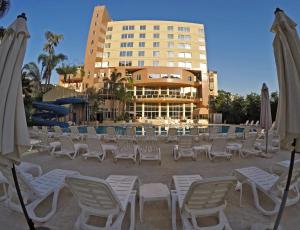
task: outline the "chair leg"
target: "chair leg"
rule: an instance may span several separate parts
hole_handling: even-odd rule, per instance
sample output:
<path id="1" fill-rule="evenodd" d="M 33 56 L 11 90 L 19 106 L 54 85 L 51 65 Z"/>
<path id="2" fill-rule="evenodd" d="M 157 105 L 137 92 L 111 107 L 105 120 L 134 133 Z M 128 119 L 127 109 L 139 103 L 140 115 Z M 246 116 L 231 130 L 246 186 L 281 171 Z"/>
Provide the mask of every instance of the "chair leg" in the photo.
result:
<path id="1" fill-rule="evenodd" d="M 172 219 L 172 230 L 177 230 L 176 221 L 176 207 L 177 199 L 177 195 L 175 191 L 171 191 L 171 201 L 172 201 L 171 205 L 172 205 L 171 209 L 172 215 L 171 213 Z"/>
<path id="2" fill-rule="evenodd" d="M 143 223 L 144 219 L 144 214 L 143 216 L 144 213 L 144 209 L 143 211 L 144 205 L 144 199 L 141 195 L 140 197 L 139 203 L 140 205 L 140 222 Z"/>
<path id="3" fill-rule="evenodd" d="M 136 191 L 133 191 L 130 196 L 131 215 L 130 216 L 130 228 L 128 229 L 133 230 L 134 230 L 135 226 L 135 205 L 136 195 Z"/>

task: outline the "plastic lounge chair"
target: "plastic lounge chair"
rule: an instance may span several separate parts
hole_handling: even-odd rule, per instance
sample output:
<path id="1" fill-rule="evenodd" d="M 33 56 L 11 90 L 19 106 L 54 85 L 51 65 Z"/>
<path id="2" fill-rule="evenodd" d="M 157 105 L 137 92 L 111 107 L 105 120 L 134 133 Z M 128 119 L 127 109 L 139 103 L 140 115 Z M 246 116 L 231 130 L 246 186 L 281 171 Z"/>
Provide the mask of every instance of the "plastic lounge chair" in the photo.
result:
<path id="1" fill-rule="evenodd" d="M 134 143 L 134 141 L 130 138 L 120 138 L 118 139 L 117 140 L 117 145 L 116 149 L 112 150 L 114 156 L 114 160 L 115 162 L 119 159 L 132 159 L 134 163 L 136 162 L 137 152 L 137 147 Z"/>
<path id="2" fill-rule="evenodd" d="M 226 139 L 224 138 L 215 138 L 213 141 L 212 145 L 208 153 L 209 159 L 213 161 L 216 158 L 221 158 L 219 157 L 225 158 L 230 160 L 232 158 L 232 154 L 227 152 L 226 151 Z"/>
<path id="3" fill-rule="evenodd" d="M 134 186 L 137 181 L 137 176 L 117 176 L 111 175 L 105 180 L 93 177 L 84 176 L 78 175 L 80 176 L 70 176 L 66 178 L 66 182 L 69 186 L 72 192 L 79 204 L 81 212 L 75 224 L 75 229 L 95 230 L 114 229 L 120 229 L 125 215 L 128 204 L 130 203 L 131 212 L 130 213 L 130 230 L 135 229 L 135 207 L 136 191 L 134 190 Z M 90 216 L 97 216 L 106 218 L 105 227 L 101 227 L 95 226 L 88 222 Z"/>
<path id="4" fill-rule="evenodd" d="M 241 123 L 240 125 L 245 125 L 246 127 L 249 123 L 249 119 L 248 121 L 247 119 L 245 123 Z"/>
<path id="5" fill-rule="evenodd" d="M 254 125 L 254 120 L 253 120 L 247 125 L 252 126 Z"/>
<path id="6" fill-rule="evenodd" d="M 161 163 L 161 155 L 160 148 L 155 139 L 151 139 L 147 138 L 148 139 L 143 138 L 145 139 L 139 139 L 138 144 L 139 160 L 140 165 L 143 159 L 144 160 L 155 160 L 159 162 L 160 165 Z"/>
<path id="7" fill-rule="evenodd" d="M 208 139 L 211 140 L 216 139 L 214 138 L 219 138 L 224 136 L 224 134 L 220 133 L 219 132 L 219 127 L 217 126 L 210 126 L 209 129 Z"/>
<path id="8" fill-rule="evenodd" d="M 200 141 L 200 139 L 198 127 L 192 127 L 190 130 L 190 135 L 194 138 L 192 139 L 196 142 Z"/>
<path id="9" fill-rule="evenodd" d="M 145 127 L 145 136 L 148 138 L 155 138 L 156 137 L 155 134 L 155 129 L 152 127 Z"/>
<path id="10" fill-rule="evenodd" d="M 132 140 L 136 141 L 135 131 L 135 127 L 126 127 L 125 132 L 125 137 L 127 138 L 134 139 Z"/>
<path id="11" fill-rule="evenodd" d="M 83 140 L 84 138 L 84 134 L 81 134 L 79 131 L 77 126 L 70 126 L 69 128 L 71 132 L 70 135 L 71 139 L 74 140 Z"/>
<path id="12" fill-rule="evenodd" d="M 234 177 L 224 177 L 203 179 L 198 175 L 184 175 L 182 176 L 173 176 L 173 181 L 176 190 L 171 191 L 172 203 L 172 224 L 173 230 L 177 230 L 176 223 L 176 204 L 178 201 L 179 210 L 183 227 L 183 229 L 193 230 L 223 230 L 221 229 L 231 230 L 230 225 L 225 215 L 224 210 L 227 204 L 226 197 L 236 180 Z M 213 226 L 199 226 L 197 219 L 198 218 L 210 217 L 208 216 L 217 216 L 218 220 L 217 224 Z"/>
<path id="13" fill-rule="evenodd" d="M 257 120 L 255 124 L 253 125 L 257 127 L 259 126 L 259 120 Z"/>
<path id="14" fill-rule="evenodd" d="M 243 143 L 240 150 L 240 156 L 244 158 L 250 156 L 258 156 L 262 153 L 261 150 L 257 150 L 254 145 L 256 140 L 256 135 L 249 136 Z"/>
<path id="15" fill-rule="evenodd" d="M 64 135 L 68 135 L 62 131 L 61 127 L 57 126 L 52 127 L 54 128 L 54 136 L 57 137 Z"/>
<path id="16" fill-rule="evenodd" d="M 178 139 L 177 134 L 177 129 L 175 128 L 169 128 L 168 133 L 167 141 L 170 142 L 177 142 Z"/>
<path id="17" fill-rule="evenodd" d="M 96 138 L 101 139 L 101 135 L 99 134 L 97 134 L 95 127 L 87 127 L 87 137 L 98 137 Z"/>
<path id="18" fill-rule="evenodd" d="M 74 144 L 71 138 L 67 136 L 61 136 L 60 138 L 59 136 L 59 141 L 61 144 L 61 149 L 57 151 L 52 152 L 53 155 L 58 156 L 68 156 L 69 158 L 73 160 L 77 155 L 80 151 L 85 150 L 86 152 L 87 148 L 87 145 L 78 143 Z"/>
<path id="19" fill-rule="evenodd" d="M 268 147 L 267 145 L 268 152 L 273 153 L 279 151 L 279 147 L 277 146 L 278 147 L 273 146 L 273 133 L 271 132 L 272 133 L 268 133 Z M 261 141 L 256 143 L 255 146 L 258 149 L 262 151 L 265 151 L 266 149 L 266 138 L 264 137 L 265 138 Z"/>
<path id="20" fill-rule="evenodd" d="M 93 138 L 90 137 L 86 138 L 86 143 L 88 147 L 87 151 L 88 152 L 82 155 L 86 160 L 89 157 L 95 157 L 102 161 L 105 159 L 105 153 L 98 138 Z"/>
<path id="21" fill-rule="evenodd" d="M 78 175 L 79 172 L 67 170 L 55 169 L 47 173 L 35 178 L 33 178 L 28 174 L 21 171 L 17 169 L 17 173 L 18 179 L 19 184 L 26 207 L 26 208 L 31 219 L 36 222 L 45 222 L 49 220 L 56 212 L 59 193 L 65 186 L 64 180 L 66 176 L 71 175 Z M 21 208 L 18 203 L 14 203 L 18 200 L 17 195 L 14 184 L 11 172 L 9 167 L 0 166 L 1 171 L 7 179 L 9 185 L 8 190 L 7 206 L 13 210 L 20 212 L 22 212 Z M 49 212 L 43 216 L 37 215 L 36 210 L 41 203 L 48 198 L 52 198 L 51 207 Z"/>
<path id="22" fill-rule="evenodd" d="M 178 141 L 178 145 L 175 145 L 173 150 L 173 154 L 174 160 L 177 160 L 181 158 L 182 157 L 190 157 L 194 160 L 196 160 L 196 154 L 193 147 L 193 139 L 191 136 L 185 135 L 186 136 L 181 136 Z"/>
<path id="23" fill-rule="evenodd" d="M 231 125 L 230 127 L 229 125 L 229 128 L 226 134 L 225 135 L 226 138 L 231 139 L 235 139 L 237 137 L 236 132 L 236 126 Z"/>
<path id="24" fill-rule="evenodd" d="M 117 138 L 116 132 L 114 127 L 107 127 L 106 131 L 106 135 L 105 133 L 103 140 L 107 142 L 112 142 L 110 141 L 114 142 L 118 139 Z"/>
<path id="25" fill-rule="evenodd" d="M 256 208 L 265 215 L 273 215 L 277 213 L 279 209 L 284 191 L 288 172 L 287 171 L 283 172 L 280 176 L 272 174 L 256 167 L 246 167 L 248 168 L 235 169 L 234 174 L 238 180 L 241 184 L 240 189 L 240 206 L 242 205 L 243 185 L 244 183 L 250 185 L 253 195 Z M 290 206 L 296 204 L 300 198 L 300 194 L 297 186 L 298 180 L 300 176 L 300 162 L 297 162 L 294 167 L 294 169 L 290 186 L 290 191 L 293 191 L 295 195 L 288 197 L 286 204 L 286 206 Z M 268 210 L 262 207 L 260 202 L 258 190 L 263 193 L 275 204 L 273 210 Z"/>
<path id="26" fill-rule="evenodd" d="M 39 135 L 38 141 L 36 143 L 32 143 L 30 149 L 31 151 L 34 147 L 35 148 L 39 151 L 43 151 L 45 150 L 51 152 L 49 153 L 53 153 L 55 150 L 60 148 L 61 147 L 61 143 L 57 141 L 53 141 L 51 142 L 50 143 L 48 134 L 44 133 L 45 132 L 40 132 Z"/>

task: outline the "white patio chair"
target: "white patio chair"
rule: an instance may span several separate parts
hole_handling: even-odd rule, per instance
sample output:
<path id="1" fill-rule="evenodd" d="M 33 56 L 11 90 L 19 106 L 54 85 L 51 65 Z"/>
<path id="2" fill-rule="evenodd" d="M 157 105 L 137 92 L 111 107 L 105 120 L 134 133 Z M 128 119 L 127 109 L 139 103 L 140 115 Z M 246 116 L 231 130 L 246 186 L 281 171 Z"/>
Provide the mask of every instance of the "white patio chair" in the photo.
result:
<path id="1" fill-rule="evenodd" d="M 126 126 L 125 132 L 125 136 L 126 138 L 130 138 L 134 140 L 135 142 L 136 140 L 136 136 L 135 127 L 132 127 L 128 126 L 127 128 Z"/>
<path id="2" fill-rule="evenodd" d="M 72 140 L 79 140 L 77 141 L 81 140 L 81 142 L 84 138 L 84 134 L 80 133 L 77 126 L 71 126 L 69 127 L 70 131 L 70 136 Z"/>
<path id="3" fill-rule="evenodd" d="M 116 142 L 117 138 L 117 136 L 116 132 L 115 127 L 107 127 L 106 132 L 107 133 L 103 136 L 103 140 L 107 142 Z"/>
<path id="4" fill-rule="evenodd" d="M 242 204 L 243 184 L 248 184 L 251 188 L 253 195 L 256 208 L 265 215 L 272 215 L 276 214 L 279 210 L 285 188 L 288 171 L 283 172 L 280 176 L 272 174 L 256 167 L 246 167 L 248 168 L 235 169 L 234 174 L 238 180 L 241 184 L 240 189 L 240 207 Z M 297 162 L 294 167 L 292 178 L 289 191 L 293 191 L 293 195 L 289 194 L 289 196 L 287 199 L 286 206 L 290 206 L 296 204 L 300 199 L 300 194 L 297 185 L 298 181 L 300 177 L 300 162 Z M 270 210 L 265 209 L 261 204 L 258 191 L 262 192 L 265 195 L 274 203 L 274 209 Z"/>
<path id="5" fill-rule="evenodd" d="M 53 153 L 53 152 L 61 147 L 61 143 L 57 141 L 50 141 L 49 139 L 49 135 L 47 133 L 41 132 L 40 131 L 37 141 L 32 143 L 31 144 L 30 150 L 33 150 L 31 149 L 35 148 L 40 152 L 45 150 L 51 152 L 49 153 Z"/>
<path id="6" fill-rule="evenodd" d="M 64 180 L 66 176 L 71 175 L 78 175 L 79 172 L 67 170 L 55 169 L 49 172 L 38 177 L 33 178 L 30 174 L 22 172 L 21 170 L 16 169 L 17 173 L 18 180 L 20 188 L 26 207 L 29 217 L 35 222 L 45 222 L 49 220 L 56 212 L 59 193 L 65 186 Z M 0 169 L 4 175 L 7 179 L 9 185 L 8 190 L 8 197 L 6 200 L 8 207 L 15 211 L 22 212 L 22 210 L 19 204 L 15 187 L 12 175 L 10 168 L 2 165 L 0 165 Z M 47 213 L 42 216 L 36 213 L 39 205 L 49 198 L 51 199 L 51 209 Z"/>
<path id="7" fill-rule="evenodd" d="M 254 120 L 253 120 L 247 125 L 252 126 L 254 125 Z"/>
<path id="8" fill-rule="evenodd" d="M 115 162 L 119 159 L 132 159 L 134 163 L 136 162 L 137 152 L 137 145 L 135 145 L 133 140 L 130 138 L 118 138 L 117 140 L 116 149 L 112 150 L 114 156 L 114 160 Z"/>
<path id="9" fill-rule="evenodd" d="M 279 150 L 279 146 L 273 146 L 273 133 L 271 132 L 269 133 L 268 134 L 268 144 L 267 148 L 268 152 L 273 153 L 278 152 Z M 264 140 L 263 138 L 260 142 L 259 140 L 255 143 L 255 147 L 260 150 L 263 151 L 267 150 L 266 149 L 266 139 L 264 135 Z"/>
<path id="10" fill-rule="evenodd" d="M 198 175 L 184 175 L 182 176 L 173 176 L 173 180 L 176 190 L 171 191 L 172 203 L 172 229 L 176 230 L 176 204 L 178 201 L 179 210 L 183 228 L 187 230 L 227 230 L 232 230 L 224 212 L 227 204 L 226 197 L 236 180 L 234 177 L 224 177 L 203 179 Z M 199 222 L 197 219 L 209 217 L 212 216 L 217 217 L 218 221 L 215 225 L 205 226 L 199 226 Z"/>
<path id="11" fill-rule="evenodd" d="M 75 229 L 96 230 L 106 230 L 111 229 L 120 230 L 126 211 L 128 204 L 130 204 L 130 230 L 134 230 L 135 226 L 135 207 L 136 191 L 134 190 L 134 186 L 137 181 L 137 176 L 110 176 L 105 180 L 93 177 L 83 176 L 79 175 L 77 176 L 70 176 L 66 178 L 66 182 L 69 186 L 72 192 L 79 204 L 81 212 L 75 224 Z M 93 216 L 106 218 L 105 226 L 96 226 L 89 222 L 89 218 Z"/>
<path id="12" fill-rule="evenodd" d="M 57 126 L 55 126 L 53 127 L 54 131 L 54 136 L 57 137 L 64 135 L 68 135 L 62 131 L 61 127 Z"/>
<path id="13" fill-rule="evenodd" d="M 195 142 L 196 142 L 200 141 L 201 137 L 200 139 L 198 127 L 193 127 L 191 128 L 190 129 L 190 134 Z"/>
<path id="14" fill-rule="evenodd" d="M 74 144 L 72 140 L 69 136 L 61 136 L 59 137 L 59 141 L 61 144 L 61 149 L 57 151 L 53 151 L 52 154 L 55 156 L 67 156 L 71 159 L 74 160 L 77 155 L 80 151 L 87 151 L 87 147 L 88 148 L 86 144 L 78 143 Z"/>
<path id="15" fill-rule="evenodd" d="M 169 128 L 168 131 L 167 141 L 170 142 L 177 142 L 178 139 L 177 134 L 177 129 L 175 128 Z"/>
<path id="16" fill-rule="evenodd" d="M 90 157 L 98 158 L 100 161 L 101 163 L 104 160 L 106 155 L 104 150 L 103 149 L 99 139 L 94 137 L 95 138 L 90 137 L 86 138 L 86 142 L 88 149 L 87 147 L 87 152 L 81 155 L 86 159 Z"/>
<path id="17" fill-rule="evenodd" d="M 157 143 L 156 139 L 143 138 L 138 140 L 138 144 L 139 160 L 140 165 L 143 159 L 148 161 L 151 160 L 158 161 L 160 165 L 161 163 L 161 153 L 159 145 Z"/>
<path id="18" fill-rule="evenodd" d="M 95 127 L 92 127 L 88 126 L 87 129 L 87 137 L 93 138 L 94 137 L 99 138 L 97 139 L 101 139 L 102 135 L 101 137 L 101 134 L 97 134 Z"/>
<path id="19" fill-rule="evenodd" d="M 212 162 L 215 158 L 220 158 L 232 159 L 232 154 L 227 152 L 226 149 L 226 139 L 224 138 L 215 138 L 212 143 L 212 145 L 208 153 L 209 158 Z"/>
<path id="20" fill-rule="evenodd" d="M 190 157 L 194 160 L 196 160 L 196 154 L 193 147 L 193 139 L 192 137 L 188 135 L 183 135 L 185 136 L 180 136 L 180 137 L 178 141 L 178 145 L 175 145 L 173 150 L 173 154 L 174 160 L 177 160 L 181 158 L 182 157 Z"/>
<path id="21" fill-rule="evenodd" d="M 210 141 L 216 138 L 219 138 L 224 136 L 225 135 L 219 132 L 219 127 L 214 125 L 215 126 L 209 126 L 208 132 L 209 130 L 208 137 L 208 138 Z"/>
<path id="22" fill-rule="evenodd" d="M 236 132 L 236 126 L 232 125 L 230 125 L 228 130 L 226 134 L 225 135 L 226 138 L 231 139 L 235 139 L 237 137 Z"/>
<path id="23" fill-rule="evenodd" d="M 249 123 L 249 119 L 248 121 L 247 119 L 245 123 L 241 123 L 240 125 L 245 125 L 246 127 Z"/>
<path id="24" fill-rule="evenodd" d="M 150 138 L 155 138 L 156 137 L 155 133 L 155 129 L 153 127 L 149 126 L 145 127 L 145 137 Z"/>
<path id="25" fill-rule="evenodd" d="M 253 136 L 250 136 L 242 143 L 240 151 L 240 156 L 244 158 L 250 156 L 258 156 L 263 152 L 260 150 L 255 149 L 255 144 L 254 146 L 256 139 L 256 135 L 251 135 Z"/>
<path id="26" fill-rule="evenodd" d="M 258 119 L 254 125 L 255 127 L 259 127 L 259 121 Z"/>

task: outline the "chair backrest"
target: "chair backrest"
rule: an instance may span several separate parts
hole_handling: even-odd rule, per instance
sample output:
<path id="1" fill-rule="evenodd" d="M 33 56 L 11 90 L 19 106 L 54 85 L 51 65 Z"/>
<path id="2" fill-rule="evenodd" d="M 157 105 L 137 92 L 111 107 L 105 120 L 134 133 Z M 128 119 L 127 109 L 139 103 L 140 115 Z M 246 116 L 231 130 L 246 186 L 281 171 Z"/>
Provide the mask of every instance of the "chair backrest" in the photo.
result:
<path id="1" fill-rule="evenodd" d="M 70 187 L 71 191 L 75 197 L 78 201 L 79 205 L 82 209 L 104 215 L 106 216 L 114 214 L 115 215 L 122 211 L 126 211 L 123 209 L 120 201 L 111 187 L 106 181 L 101 179 L 87 176 L 78 175 L 76 176 L 67 176 L 65 179 L 66 184 Z"/>
<path id="2" fill-rule="evenodd" d="M 175 128 L 169 128 L 168 132 L 168 136 L 177 136 L 177 129 Z"/>
<path id="3" fill-rule="evenodd" d="M 87 129 L 87 133 L 91 135 L 97 135 L 96 130 L 94 127 L 89 127 L 88 125 Z"/>
<path id="4" fill-rule="evenodd" d="M 254 120 L 253 119 L 250 123 L 250 125 L 253 125 L 254 124 Z"/>
<path id="5" fill-rule="evenodd" d="M 59 134 L 63 134 L 63 133 L 62 129 L 58 126 L 54 126 L 54 129 L 55 133 Z"/>
<path id="6" fill-rule="evenodd" d="M 200 211 L 204 209 L 213 209 L 217 208 L 224 209 L 226 204 L 225 200 L 227 195 L 229 191 L 233 186 L 236 181 L 236 178 L 231 176 L 227 176 L 225 177 L 221 177 L 198 180 L 192 183 L 189 189 L 184 198 L 183 203 L 182 210 L 190 213 Z"/>
<path id="7" fill-rule="evenodd" d="M 249 124 L 249 120 L 246 120 L 245 125 L 248 125 Z"/>
<path id="8" fill-rule="evenodd" d="M 184 136 L 180 136 L 179 140 L 178 138 L 178 143 L 179 149 L 183 148 L 185 149 L 189 148 L 190 150 L 193 146 L 193 140 L 192 136 L 188 135 L 182 135 Z"/>
<path id="9" fill-rule="evenodd" d="M 104 153 L 102 146 L 99 139 L 98 138 L 88 137 L 86 139 L 86 143 L 88 146 L 88 150 L 92 152 L 97 152 Z"/>
<path id="10" fill-rule="evenodd" d="M 118 138 L 117 141 L 117 149 L 119 153 L 133 153 L 134 151 L 134 140 L 130 138 Z"/>
<path id="11" fill-rule="evenodd" d="M 133 137 L 135 136 L 135 127 L 126 127 L 125 134 L 126 136 Z"/>
<path id="12" fill-rule="evenodd" d="M 79 131 L 77 126 L 70 126 L 69 128 L 72 134 L 79 134 Z"/>
<path id="13" fill-rule="evenodd" d="M 259 124 L 259 120 L 257 120 L 255 124 L 255 126 L 258 126 Z"/>
<path id="14" fill-rule="evenodd" d="M 148 136 L 155 136 L 155 129 L 152 127 L 145 127 L 145 135 Z"/>
<path id="15" fill-rule="evenodd" d="M 234 134 L 235 134 L 236 128 L 236 126 L 232 125 L 230 126 L 229 127 L 229 128 L 227 132 L 227 134 L 231 135 Z"/>
<path id="16" fill-rule="evenodd" d="M 140 139 L 138 140 L 139 152 L 140 150 L 142 154 L 153 153 L 157 153 L 158 155 L 159 151 L 159 145 L 158 145 L 156 140 L 154 139 L 148 139 L 148 138 L 146 139 L 142 138 L 144 139 Z"/>
<path id="17" fill-rule="evenodd" d="M 46 133 L 47 135 L 48 133 L 48 127 L 46 126 L 42 126 L 42 132 Z"/>
<path id="18" fill-rule="evenodd" d="M 35 132 L 39 132 L 39 128 L 36 126 L 32 126 L 32 128 Z"/>
<path id="19" fill-rule="evenodd" d="M 59 141 L 61 144 L 61 150 L 64 151 L 75 151 L 74 144 L 72 140 L 69 136 L 61 136 L 59 137 Z"/>
<path id="20" fill-rule="evenodd" d="M 116 131 L 114 127 L 107 127 L 106 132 L 109 136 L 110 135 L 115 136 L 116 135 Z"/>
<path id="21" fill-rule="evenodd" d="M 194 127 L 190 129 L 190 135 L 198 136 L 199 135 L 199 131 L 197 127 Z"/>
<path id="22" fill-rule="evenodd" d="M 215 134 L 219 133 L 219 129 L 218 126 L 210 126 L 209 129 L 209 134 Z"/>
<path id="23" fill-rule="evenodd" d="M 211 150 L 211 152 L 225 152 L 226 144 L 226 139 L 224 138 L 215 138 L 212 143 Z"/>
<path id="24" fill-rule="evenodd" d="M 250 135 L 243 143 L 242 145 L 242 149 L 253 149 L 254 147 L 254 146 L 256 139 L 256 135 Z"/>

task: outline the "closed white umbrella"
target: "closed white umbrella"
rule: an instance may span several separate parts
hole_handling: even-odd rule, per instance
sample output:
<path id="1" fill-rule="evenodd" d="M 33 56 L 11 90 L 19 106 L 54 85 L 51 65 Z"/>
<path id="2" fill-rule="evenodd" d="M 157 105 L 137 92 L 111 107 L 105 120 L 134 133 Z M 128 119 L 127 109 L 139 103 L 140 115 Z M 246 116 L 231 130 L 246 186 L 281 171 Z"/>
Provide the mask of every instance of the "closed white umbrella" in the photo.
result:
<path id="1" fill-rule="evenodd" d="M 268 132 L 272 125 L 272 119 L 270 102 L 269 95 L 269 91 L 267 86 L 264 82 L 261 91 L 261 98 L 260 117 L 260 124 L 261 128 L 265 130 L 265 134 L 266 144 L 265 151 L 267 154 L 268 150 Z"/>
<path id="2" fill-rule="evenodd" d="M 300 43 L 296 28 L 296 23 L 286 16 L 284 12 L 277 8 L 275 12 L 275 20 L 272 26 L 272 32 L 276 33 L 273 43 L 274 52 L 276 63 L 279 87 L 279 98 L 276 119 L 276 126 L 281 142 L 281 147 L 291 148 L 292 141 L 294 147 L 291 156 L 290 166 L 287 181 L 287 183 L 283 197 L 281 206 L 275 225 L 274 229 L 278 228 L 285 205 L 290 185 L 294 162 L 295 154 L 300 151 L 300 72 Z"/>

